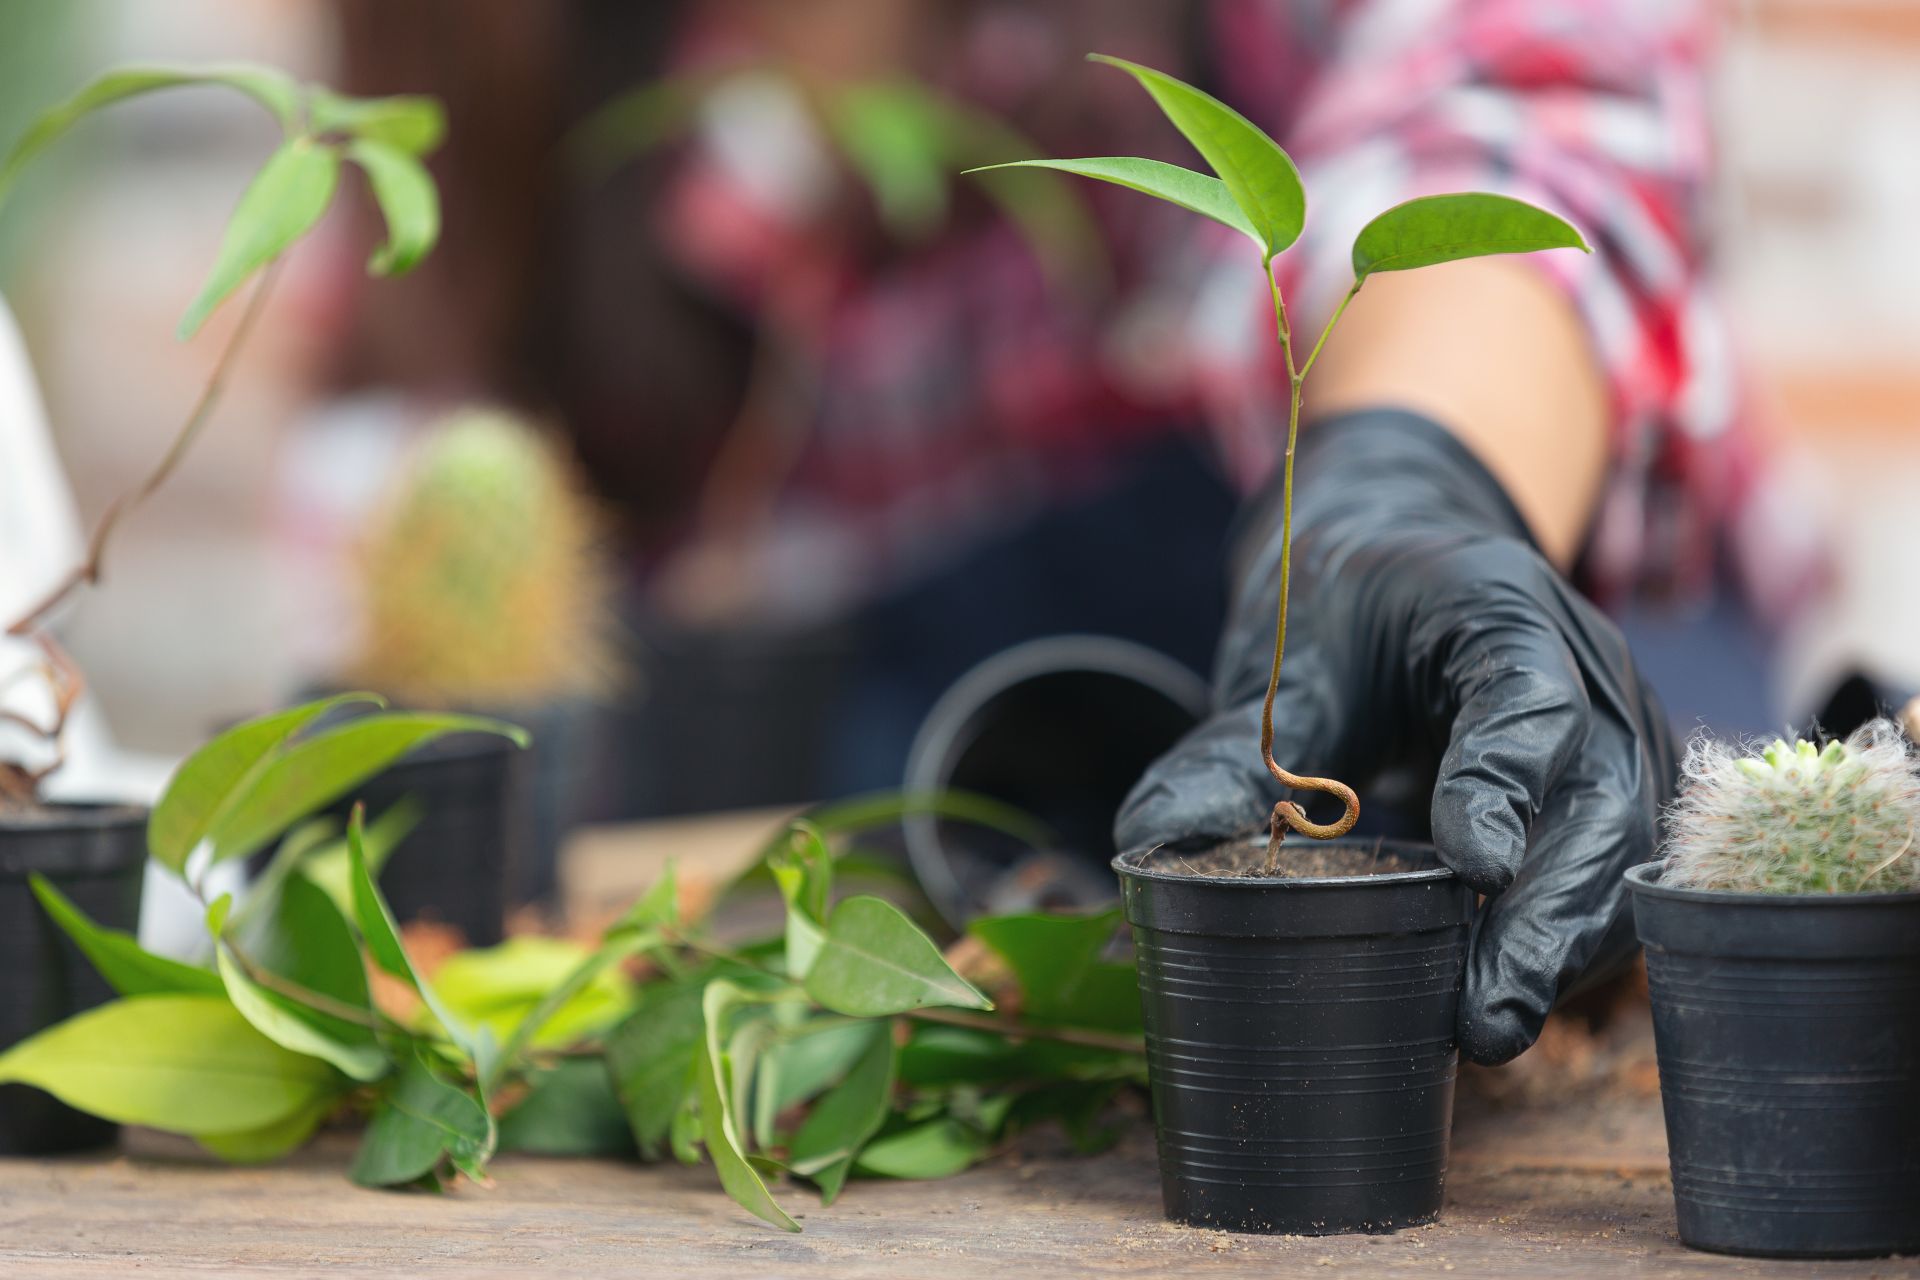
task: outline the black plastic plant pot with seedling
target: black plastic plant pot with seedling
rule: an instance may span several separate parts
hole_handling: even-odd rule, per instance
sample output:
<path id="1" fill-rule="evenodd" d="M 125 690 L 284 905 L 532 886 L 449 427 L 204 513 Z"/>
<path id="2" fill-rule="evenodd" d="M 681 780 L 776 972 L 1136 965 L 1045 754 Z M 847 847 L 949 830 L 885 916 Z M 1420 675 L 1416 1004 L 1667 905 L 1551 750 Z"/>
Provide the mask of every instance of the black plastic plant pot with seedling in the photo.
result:
<path id="1" fill-rule="evenodd" d="M 1673 812 L 1665 860 L 1629 871 L 1636 923 L 1646 954 L 1679 1235 L 1691 1247 L 1717 1252 L 1774 1257 L 1838 1257 L 1920 1252 L 1920 872 L 1913 847 L 1920 818 L 1920 767 L 1890 725 L 1882 722 L 1824 750 L 1778 743 L 1757 757 L 1703 741 L 1689 755 L 1687 790 Z"/>
<path id="2" fill-rule="evenodd" d="M 137 808 L 101 805 L 49 804 L 0 812 L 0 1052 L 40 1030 L 108 1000 L 113 992 L 36 898 L 35 876 L 102 925 L 131 933 L 137 924 L 146 851 L 146 811 Z M 0 1084 L 0 1156 L 36 1155 L 88 1149 L 111 1144 L 118 1126 L 66 1106 L 50 1095 L 24 1084 Z"/>
<path id="3" fill-rule="evenodd" d="M 1353 283 L 1300 359 L 1274 260 L 1299 239 L 1306 220 L 1306 196 L 1294 161 L 1258 127 L 1219 100 L 1151 68 L 1094 55 L 1134 77 L 1212 169 L 1211 174 L 1153 160 L 1117 157 L 1015 162 L 1126 186 L 1180 206 L 1240 232 L 1257 248 L 1290 390 L 1282 469 L 1281 557 L 1274 651 L 1260 746 L 1262 763 L 1281 789 L 1333 796 L 1345 810 L 1335 822 L 1315 823 L 1292 798 L 1275 804 L 1267 839 L 1248 846 L 1126 851 L 1114 861 L 1136 944 L 1167 1213 L 1176 1219 L 1235 1230 L 1304 1233 L 1387 1230 L 1432 1219 L 1440 1210 L 1457 1052 L 1453 1034 L 1473 897 L 1429 848 L 1346 840 L 1359 816 L 1359 799 L 1344 782 L 1293 774 L 1273 757 L 1273 703 L 1280 684 L 1288 614 L 1295 449 L 1305 380 L 1347 308 L 1371 276 L 1489 255 L 1587 247 L 1578 230 L 1555 214 L 1509 196 L 1474 192 L 1421 196 L 1386 210 L 1362 228 L 1352 247 Z"/>

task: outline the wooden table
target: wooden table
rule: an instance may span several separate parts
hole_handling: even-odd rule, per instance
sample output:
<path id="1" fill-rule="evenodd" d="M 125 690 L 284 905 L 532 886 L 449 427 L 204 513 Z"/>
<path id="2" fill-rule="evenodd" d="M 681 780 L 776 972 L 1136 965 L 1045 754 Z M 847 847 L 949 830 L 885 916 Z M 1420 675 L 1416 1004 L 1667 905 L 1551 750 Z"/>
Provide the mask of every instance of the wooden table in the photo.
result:
<path id="1" fill-rule="evenodd" d="M 50 1160 L 0 1160 L 0 1276 L 89 1275 L 307 1274 L 325 1268 L 365 1274 L 747 1276 L 1161 1276 L 1178 1275 L 1741 1276 L 1920 1277 L 1920 1259 L 1802 1265 L 1724 1258 L 1688 1251 L 1677 1244 L 1657 1096 L 1650 1089 L 1643 1007 L 1611 1031 L 1610 1060 L 1552 1037 L 1505 1074 L 1469 1074 L 1462 1087 L 1447 1208 L 1440 1224 L 1381 1237 L 1243 1237 L 1175 1226 L 1161 1220 L 1150 1131 L 1142 1120 L 1115 1152 L 1079 1159 L 1045 1133 L 965 1174 L 939 1183 L 856 1182 L 831 1210 L 798 1189 L 778 1193 L 806 1230 L 789 1236 L 753 1220 L 721 1194 L 710 1169 L 511 1157 L 496 1162 L 493 1188 L 464 1186 L 445 1196 L 359 1190 L 345 1180 L 353 1135 L 332 1134 L 288 1162 L 264 1168 L 231 1169 L 212 1162 L 183 1140 L 136 1132 L 118 1153 Z M 577 844 L 567 862 L 567 900 L 574 919 L 612 913 L 653 879 L 668 858 L 711 880 L 742 864 L 780 814 L 596 832 Z"/>

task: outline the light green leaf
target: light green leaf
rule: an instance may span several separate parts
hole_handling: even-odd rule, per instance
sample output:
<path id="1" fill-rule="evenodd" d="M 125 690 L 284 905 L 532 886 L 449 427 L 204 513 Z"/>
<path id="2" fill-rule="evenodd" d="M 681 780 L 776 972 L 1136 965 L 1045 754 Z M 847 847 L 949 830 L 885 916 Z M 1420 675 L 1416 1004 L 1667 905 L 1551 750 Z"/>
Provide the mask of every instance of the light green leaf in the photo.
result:
<path id="1" fill-rule="evenodd" d="M 944 110 L 927 90 L 910 81 L 850 83 L 830 99 L 825 120 L 837 145 L 869 189 L 882 220 L 895 235 L 910 239 L 930 233 L 944 217 L 947 205 L 948 137 Z"/>
<path id="2" fill-rule="evenodd" d="M 990 1009 L 992 1002 L 953 971 L 927 935 L 892 904 L 872 896 L 856 896 L 839 903 L 828 924 L 827 937 L 805 979 L 806 992 L 818 1003 L 837 1012 L 860 1017 L 884 1016 L 932 1006 Z"/>
<path id="3" fill-rule="evenodd" d="M 695 1071 L 702 1133 L 709 1157 L 713 1162 L 724 1189 L 737 1203 L 764 1220 L 787 1231 L 799 1232 L 800 1226 L 773 1198 L 761 1177 L 748 1160 L 739 1125 L 730 1100 L 733 1087 L 728 1058 L 723 1048 L 728 1013 L 741 1002 L 758 1000 L 760 996 L 721 978 L 708 984 L 703 999 L 705 1019 L 704 1050 L 696 1055 Z"/>
<path id="4" fill-rule="evenodd" d="M 1353 250 L 1353 265 L 1357 282 L 1376 272 L 1407 270 L 1465 258 L 1563 248 L 1590 251 L 1579 231 L 1563 218 L 1520 199 L 1489 193 L 1459 193 L 1416 198 L 1399 204 L 1374 218 L 1357 236 Z"/>
<path id="5" fill-rule="evenodd" d="M 215 308 L 263 267 L 284 253 L 316 224 L 330 204 L 337 185 L 340 160 L 335 148 L 298 136 L 282 144 L 264 164 L 242 196 L 230 220 L 210 277 L 188 308 L 177 331 L 183 340 L 195 335 Z"/>
<path id="6" fill-rule="evenodd" d="M 1305 193 L 1297 170 L 1291 158 L 1275 141 L 1237 111 L 1208 94 L 1154 68 L 1095 53 L 1089 59 L 1127 71 L 1148 91 L 1167 117 L 1207 160 L 1247 219 L 1268 260 L 1293 244 L 1305 224 Z"/>
<path id="7" fill-rule="evenodd" d="M 815 1105 L 792 1142 L 788 1161 L 795 1172 L 812 1178 L 821 1188 L 823 1204 L 833 1203 L 863 1146 L 878 1132 L 889 1111 L 895 1072 L 895 1049 L 890 1021 L 879 1021 L 867 1028 L 868 1044 L 846 1078 Z"/>
<path id="8" fill-rule="evenodd" d="M 347 134 L 356 139 L 375 142 L 415 158 L 435 151 L 445 136 L 445 113 L 439 101 L 429 96 L 409 95 L 362 97 L 342 95 L 320 85 L 309 86 L 309 127 L 314 134 Z"/>
<path id="9" fill-rule="evenodd" d="M 373 1082 L 387 1073 L 389 1063 L 384 1052 L 374 1043 L 351 1044 L 336 1039 L 312 1025 L 292 1000 L 256 985 L 240 968 L 230 947 L 223 943 L 217 946 L 217 963 L 228 997 L 236 1010 L 263 1035 L 293 1052 L 324 1059 L 354 1079 Z"/>
<path id="10" fill-rule="evenodd" d="M 439 236 L 441 219 L 438 193 L 434 180 L 417 158 L 383 142 L 363 138 L 348 144 L 345 154 L 364 170 L 387 225 L 387 241 L 374 252 L 367 267 L 375 275 L 401 275 L 410 270 L 432 250 Z"/>
<path id="11" fill-rule="evenodd" d="M 145 951 L 130 934 L 97 925 L 39 873 L 30 876 L 31 889 L 51 918 L 73 941 L 110 986 L 123 996 L 175 993 L 223 994 L 223 988 L 218 974 Z"/>
<path id="12" fill-rule="evenodd" d="M 649 986 L 642 989 L 635 1011 L 606 1039 L 608 1068 L 626 1112 L 628 1124 L 644 1158 L 656 1158 L 671 1132 L 674 1120 L 694 1086 L 694 1060 L 703 1050 L 702 982 L 689 980 Z"/>
<path id="13" fill-rule="evenodd" d="M 177 769 L 150 815 L 147 835 L 150 856 L 178 873 L 235 795 L 244 792 L 285 741 L 320 716 L 341 705 L 367 702 L 382 703 L 377 694 L 347 693 L 250 720 L 224 732 L 196 751 Z"/>
<path id="14" fill-rule="evenodd" d="M 298 124 L 299 96 L 295 83 L 278 70 L 237 64 L 190 68 L 151 66 L 126 66 L 107 71 L 76 92 L 73 96 L 39 114 L 0 164 L 0 199 L 5 195 L 27 163 L 89 114 L 120 101 L 158 90 L 191 86 L 226 86 L 252 97 L 273 113 L 284 131 L 291 134 Z"/>
<path id="15" fill-rule="evenodd" d="M 939 1179 L 961 1173 L 986 1155 L 992 1144 L 982 1131 L 949 1117 L 941 1117 L 874 1140 L 864 1147 L 855 1163 L 855 1169 L 864 1174 L 900 1179 Z"/>
<path id="16" fill-rule="evenodd" d="M 444 1158 L 476 1181 L 483 1179 L 486 1162 L 491 1158 L 496 1140 L 494 1123 L 483 1105 L 468 1091 L 444 1079 L 418 1054 L 409 1059 L 377 1108 L 349 1172 L 353 1182 L 365 1186 L 401 1186 L 437 1172 Z"/>
<path id="17" fill-rule="evenodd" d="M 268 759 L 264 765 L 217 815 L 208 833 L 214 861 L 246 856 L 273 840 L 290 825 L 343 796 L 421 744 L 452 733 L 471 732 L 499 734 L 524 747 L 529 740 L 523 729 L 483 717 L 435 713 L 381 712 L 363 716 L 289 744 Z"/>
<path id="18" fill-rule="evenodd" d="M 236 1164 L 260 1164 L 277 1159 L 304 1145 L 321 1123 L 339 1104 L 338 1097 L 327 1097 L 281 1121 L 256 1129 L 230 1133 L 193 1135 L 197 1143 L 222 1160 Z"/>
<path id="19" fill-rule="evenodd" d="M 621 916 L 609 930 L 609 934 L 630 930 L 644 931 L 678 927 L 681 923 L 680 915 L 676 863 L 669 861 L 662 876 Z"/>
<path id="20" fill-rule="evenodd" d="M 634 1154 L 635 1143 L 604 1059 L 571 1056 L 531 1076 L 529 1093 L 499 1120 L 499 1149 L 557 1156 L 620 1156 Z"/>
<path id="21" fill-rule="evenodd" d="M 823 923 L 827 918 L 832 889 L 833 858 L 817 828 L 803 820 L 795 822 L 788 831 L 787 847 L 769 856 L 768 865 L 787 906 L 785 925 L 785 957 L 788 974 L 797 981 L 805 978 L 825 941 Z"/>
<path id="22" fill-rule="evenodd" d="M 417 797 L 409 795 L 396 801 L 364 827 L 362 839 L 363 856 L 371 878 L 377 882 L 385 865 L 400 844 L 418 824 L 424 811 Z M 344 917 L 351 918 L 354 913 L 351 864 L 347 837 L 343 835 L 313 850 L 298 860 L 302 876 L 326 893 Z"/>
<path id="23" fill-rule="evenodd" d="M 197 1136 L 253 1131 L 282 1122 L 338 1092 L 340 1077 L 326 1062 L 284 1049 L 255 1030 L 222 995 L 168 994 L 124 998 L 78 1015 L 41 1032 L 0 1055 L 0 1082 L 23 1082 L 53 1094 L 69 1105 L 117 1123 L 142 1125 Z"/>
<path id="24" fill-rule="evenodd" d="M 1074 159 L 1038 159 L 1004 163 L 966 171 L 975 174 L 1018 168 L 1049 169 L 1107 182 L 1148 194 L 1209 218 L 1245 235 L 1265 251 L 1266 242 L 1237 204 L 1221 179 L 1176 165 L 1148 159 L 1129 157 L 1093 157 Z"/>
<path id="25" fill-rule="evenodd" d="M 560 939 L 518 938 L 486 952 L 465 952 L 448 959 L 436 976 L 436 986 L 444 1003 L 457 1015 L 492 1029 L 505 1038 L 485 1082 L 489 1090 L 530 1046 L 540 1045 L 556 1047 L 587 1037 L 619 1021 L 632 1005 L 632 987 L 613 966 L 660 944 L 658 934 L 620 930 L 591 952 Z M 538 970 L 547 980 L 537 986 L 521 985 L 515 993 L 501 980 L 510 964 L 515 982 L 524 983 Z"/>

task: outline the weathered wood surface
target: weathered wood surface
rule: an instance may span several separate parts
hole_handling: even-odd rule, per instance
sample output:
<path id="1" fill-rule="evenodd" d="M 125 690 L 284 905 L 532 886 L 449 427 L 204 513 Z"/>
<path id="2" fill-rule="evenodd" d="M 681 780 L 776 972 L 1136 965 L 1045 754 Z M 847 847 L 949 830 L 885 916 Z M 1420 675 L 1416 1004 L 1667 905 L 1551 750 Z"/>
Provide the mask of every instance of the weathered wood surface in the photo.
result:
<path id="1" fill-rule="evenodd" d="M 1498 1116 L 1463 1116 L 1447 1211 L 1439 1225 L 1378 1237 L 1300 1238 L 1239 1236 L 1177 1227 L 1161 1221 L 1150 1138 L 1140 1131 L 1116 1152 L 1085 1160 L 1049 1150 L 1010 1155 L 938 1184 L 859 1182 L 830 1210 L 798 1192 L 781 1193 L 807 1229 L 796 1237 L 765 1227 L 730 1204 L 704 1169 L 507 1157 L 497 1163 L 493 1189 L 464 1186 L 445 1196 L 359 1190 L 343 1178 L 350 1143 L 337 1135 L 280 1167 L 240 1170 L 217 1167 L 170 1140 L 139 1134 L 126 1154 L 44 1161 L 0 1161 L 0 1275 L 36 1276 L 359 1273 L 401 1275 L 573 1275 L 873 1277 L 1278 1275 L 1590 1277 L 1920 1276 L 1920 1259 L 1791 1265 L 1690 1253 L 1677 1243 L 1655 1112 L 1645 1100 L 1555 1125 L 1536 1115 L 1516 1128 Z"/>

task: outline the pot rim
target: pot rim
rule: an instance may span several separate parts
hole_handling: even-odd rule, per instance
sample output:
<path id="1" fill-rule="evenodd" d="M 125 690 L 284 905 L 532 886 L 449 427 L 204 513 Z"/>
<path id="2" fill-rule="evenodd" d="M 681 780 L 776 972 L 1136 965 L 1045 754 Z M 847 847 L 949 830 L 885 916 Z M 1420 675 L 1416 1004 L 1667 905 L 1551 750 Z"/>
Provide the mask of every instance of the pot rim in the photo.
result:
<path id="1" fill-rule="evenodd" d="M 1635 894 L 1679 903 L 1788 909 L 1806 909 L 1818 907 L 1860 908 L 1911 905 L 1920 905 L 1920 891 L 1869 892 L 1840 894 L 1778 894 L 1747 891 L 1677 887 L 1660 884 L 1658 876 L 1664 864 L 1657 860 L 1632 866 L 1624 873 L 1626 881 Z"/>
<path id="2" fill-rule="evenodd" d="M 1148 869 L 1138 862 L 1165 847 L 1166 843 L 1119 852 L 1109 863 L 1114 872 L 1130 878 L 1170 884 L 1233 887 L 1250 889 L 1321 890 L 1375 886 L 1385 887 L 1422 883 L 1438 883 L 1457 880 L 1457 873 L 1443 865 L 1421 870 L 1346 877 L 1212 876 Z M 1344 837 L 1317 843 L 1327 845 L 1391 847 L 1424 851 L 1437 859 L 1435 847 L 1429 842 L 1401 839 Z M 1261 845 L 1261 839 L 1249 839 L 1240 843 Z"/>

